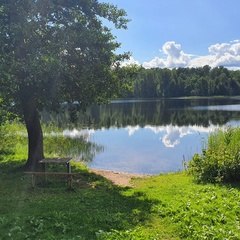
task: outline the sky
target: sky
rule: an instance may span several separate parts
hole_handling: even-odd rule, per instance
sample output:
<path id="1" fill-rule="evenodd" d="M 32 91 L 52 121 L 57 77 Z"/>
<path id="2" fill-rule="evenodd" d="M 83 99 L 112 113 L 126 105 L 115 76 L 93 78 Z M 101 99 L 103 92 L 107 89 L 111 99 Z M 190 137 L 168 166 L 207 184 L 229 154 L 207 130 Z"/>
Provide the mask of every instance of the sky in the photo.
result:
<path id="1" fill-rule="evenodd" d="M 131 19 L 127 30 L 117 30 L 112 27 L 112 32 L 116 37 L 117 41 L 122 44 L 117 53 L 127 52 L 128 51 L 132 53 L 129 63 L 139 64 L 146 68 L 158 67 L 163 68 L 194 67 L 200 67 L 206 65 L 210 65 L 211 67 L 222 66 L 235 70 L 240 68 L 240 0 L 100 0 L 100 2 L 107 2 L 118 6 L 126 11 L 129 19 Z"/>

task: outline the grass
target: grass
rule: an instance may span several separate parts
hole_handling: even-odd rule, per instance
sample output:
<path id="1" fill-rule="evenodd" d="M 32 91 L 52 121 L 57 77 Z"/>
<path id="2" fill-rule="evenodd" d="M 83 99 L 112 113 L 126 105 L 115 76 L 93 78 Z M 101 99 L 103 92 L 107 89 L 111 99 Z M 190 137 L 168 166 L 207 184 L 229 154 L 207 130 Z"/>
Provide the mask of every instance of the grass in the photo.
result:
<path id="1" fill-rule="evenodd" d="M 168 174 L 156 176 L 145 179 L 133 179 L 136 188 L 114 186 L 107 180 L 102 177 L 89 172 L 84 166 L 74 162 L 73 171 L 78 174 L 73 183 L 74 191 L 68 191 L 64 180 L 51 178 L 48 183 L 43 185 L 39 182 L 38 186 L 34 189 L 31 188 L 31 179 L 18 170 L 21 161 L 0 161 L 0 230 L 0 239 L 111 239 L 240 239 L 240 201 L 239 186 L 204 184 L 206 185 L 196 184 L 191 177 L 184 173 Z"/>
<path id="2" fill-rule="evenodd" d="M 46 186 L 39 185 L 34 191 L 30 186 L 30 177 L 24 176 L 21 172 L 14 168 L 14 163 L 10 164 L 5 164 L 1 163 L 0 207 L 0 239 L 102 239 L 103 235 L 112 231 L 121 232 L 126 232 L 135 228 L 138 224 L 147 220 L 152 204 L 151 200 L 145 200 L 136 198 L 134 194 L 128 196 L 124 193 L 129 189 L 114 186 L 105 179 L 90 173 L 85 169 L 76 164 L 72 171 L 79 173 L 79 177 L 74 182 L 74 191 L 66 191 L 65 182 L 58 179 L 52 179 Z"/>
<path id="3" fill-rule="evenodd" d="M 232 186 L 230 185 L 196 184 L 191 177 L 182 172 L 177 174 L 170 174 L 154 177 L 145 181 L 146 180 L 139 180 L 138 189 L 151 199 L 156 201 L 156 203 L 152 209 L 152 213 L 151 215 L 154 223 L 153 228 L 160 218 L 169 223 L 168 224 L 173 226 L 181 239 L 240 239 L 240 227 L 239 223 L 240 219 L 240 202 L 239 185 Z"/>
<path id="4" fill-rule="evenodd" d="M 142 179 L 133 179 L 134 188 L 115 186 L 103 177 L 90 173 L 84 165 L 76 162 L 72 164 L 72 171 L 77 174 L 73 182 L 74 191 L 68 191 L 66 187 L 66 181 L 56 178 L 49 178 L 48 184 L 43 184 L 39 178 L 36 189 L 31 189 L 31 178 L 23 174 L 19 167 L 24 164 L 26 151 L 24 136 L 20 135 L 15 143 L 18 147 L 10 147 L 5 151 L 2 147 L 0 158 L 0 239 L 9 240 L 35 239 L 39 240 L 64 239 L 70 240 L 79 239 L 83 240 L 106 239 L 146 240 L 161 239 L 167 240 L 186 239 L 240 239 L 240 184 L 229 185 L 219 184 L 197 184 L 193 177 L 184 172 L 160 175 Z M 19 141 L 24 143 L 22 147 Z"/>

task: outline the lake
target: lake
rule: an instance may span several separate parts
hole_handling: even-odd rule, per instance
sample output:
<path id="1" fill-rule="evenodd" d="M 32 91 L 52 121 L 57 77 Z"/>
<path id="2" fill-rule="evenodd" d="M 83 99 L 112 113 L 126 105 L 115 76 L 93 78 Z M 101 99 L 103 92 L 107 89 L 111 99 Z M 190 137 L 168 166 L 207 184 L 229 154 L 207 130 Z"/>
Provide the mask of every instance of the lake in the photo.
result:
<path id="1" fill-rule="evenodd" d="M 223 128 L 227 126 L 240 126 L 240 98 L 196 98 L 192 99 L 163 99 L 151 100 L 147 99 L 139 100 L 113 100 L 109 105 L 91 106 L 84 117 L 79 117 L 79 121 L 85 126 L 84 130 L 80 129 L 75 129 L 70 131 L 66 129 L 65 134 L 74 137 L 84 134 L 88 136 L 88 140 L 102 146 L 101 151 L 96 153 L 92 161 L 87 163 L 89 167 L 98 169 L 111 170 L 121 172 L 155 174 L 180 171 L 184 169 L 184 162 L 188 162 L 195 153 L 201 153 L 202 148 L 206 147 L 208 134 L 218 128 Z"/>

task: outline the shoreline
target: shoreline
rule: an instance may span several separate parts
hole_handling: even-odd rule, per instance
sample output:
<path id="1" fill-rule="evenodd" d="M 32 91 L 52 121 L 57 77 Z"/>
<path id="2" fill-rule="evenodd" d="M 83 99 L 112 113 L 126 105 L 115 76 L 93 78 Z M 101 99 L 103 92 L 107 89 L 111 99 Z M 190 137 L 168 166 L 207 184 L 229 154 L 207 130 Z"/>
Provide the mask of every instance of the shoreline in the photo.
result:
<path id="1" fill-rule="evenodd" d="M 103 170 L 91 168 L 89 168 L 89 171 L 96 174 L 100 175 L 111 181 L 114 184 L 120 186 L 131 187 L 134 185 L 131 183 L 131 179 L 134 178 L 145 178 L 150 177 L 155 175 L 146 174 L 130 173 L 111 171 L 113 170 Z"/>

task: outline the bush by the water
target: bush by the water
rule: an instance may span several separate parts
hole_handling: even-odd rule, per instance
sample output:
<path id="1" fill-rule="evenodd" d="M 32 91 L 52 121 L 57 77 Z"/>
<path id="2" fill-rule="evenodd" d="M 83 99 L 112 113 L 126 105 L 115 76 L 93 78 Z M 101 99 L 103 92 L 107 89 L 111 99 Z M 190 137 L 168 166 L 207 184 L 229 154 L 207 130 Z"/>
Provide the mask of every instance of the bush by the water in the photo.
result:
<path id="1" fill-rule="evenodd" d="M 209 134 L 207 148 L 202 150 L 202 154 L 195 154 L 192 159 L 189 163 L 188 168 L 189 172 L 200 182 L 235 182 L 240 180 L 240 127 L 230 127 L 223 129 L 219 129 Z"/>

